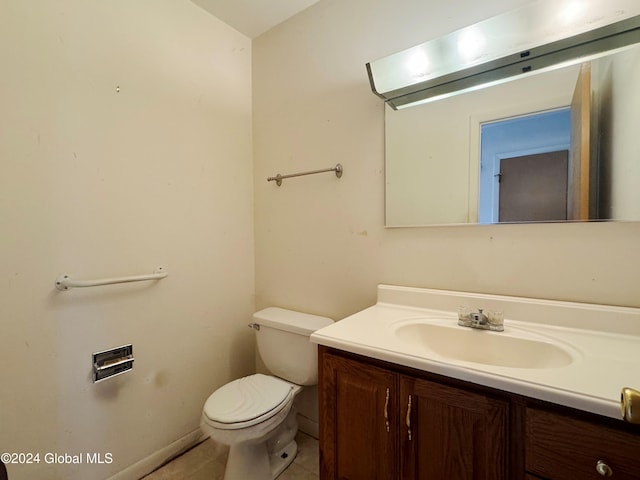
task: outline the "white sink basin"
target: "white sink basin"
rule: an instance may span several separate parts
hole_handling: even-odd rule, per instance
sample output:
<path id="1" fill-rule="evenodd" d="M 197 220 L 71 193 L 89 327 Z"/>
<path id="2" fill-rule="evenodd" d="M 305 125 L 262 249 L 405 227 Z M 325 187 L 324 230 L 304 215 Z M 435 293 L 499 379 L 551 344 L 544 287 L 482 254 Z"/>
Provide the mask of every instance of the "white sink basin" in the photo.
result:
<path id="1" fill-rule="evenodd" d="M 453 319 L 416 319 L 399 322 L 394 325 L 394 336 L 413 349 L 424 349 L 426 354 L 430 352 L 450 360 L 505 367 L 527 369 L 546 369 L 566 367 L 572 364 L 574 359 L 568 348 L 551 340 L 514 328 L 505 329 L 505 332 L 495 332 L 458 326 Z"/>
<path id="2" fill-rule="evenodd" d="M 623 386 L 638 386 L 640 367 L 640 308 L 597 305 L 451 291 L 380 285 L 376 304 L 313 333 L 310 340 L 314 343 L 382 361 L 478 384 L 614 418 L 620 420 L 620 392 Z M 482 331 L 458 326 L 456 312 L 461 305 L 504 312 L 505 332 Z"/>

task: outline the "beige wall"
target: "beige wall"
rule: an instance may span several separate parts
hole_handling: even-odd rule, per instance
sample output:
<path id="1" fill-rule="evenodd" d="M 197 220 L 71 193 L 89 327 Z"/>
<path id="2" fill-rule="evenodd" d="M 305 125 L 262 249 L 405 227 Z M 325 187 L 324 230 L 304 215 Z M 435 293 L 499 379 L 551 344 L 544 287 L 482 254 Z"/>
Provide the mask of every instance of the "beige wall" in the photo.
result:
<path id="1" fill-rule="evenodd" d="M 638 113 L 638 105 L 640 105 L 640 90 L 638 86 L 640 79 L 640 48 L 636 47 L 619 53 L 604 60 L 604 65 L 599 75 L 603 99 L 601 107 L 601 128 L 604 132 L 600 147 L 602 156 L 606 159 L 601 167 L 607 182 L 602 192 L 601 203 L 605 214 L 613 218 L 628 219 L 638 218 L 640 214 L 640 192 L 636 181 L 640 172 L 640 152 L 636 130 Z"/>
<path id="2" fill-rule="evenodd" d="M 512 0 L 438 2 L 417 0 L 398 3 L 379 0 L 323 0 L 308 10 L 253 41 L 255 222 L 256 234 L 256 308 L 277 304 L 339 319 L 374 303 L 377 283 L 384 283 L 621 305 L 640 306 L 640 285 L 637 279 L 640 262 L 637 247 L 640 236 L 640 223 L 466 226 L 384 229 L 384 105 L 369 89 L 364 63 L 525 3 Z M 281 187 L 265 182 L 266 176 L 326 167 L 342 162 L 345 175 L 339 180 L 329 174 L 286 180 Z"/>
<path id="3" fill-rule="evenodd" d="M 87 452 L 112 453 L 114 463 L 100 466 L 41 464 L 8 467 L 10 479 L 104 479 L 198 429 L 204 399 L 217 387 L 254 369 L 253 337 L 246 326 L 254 307 L 254 271 L 251 128 L 251 41 L 186 0 L 113 0 L 7 1 L 0 1 L 0 329 L 0 451 L 75 454 Z M 133 342 L 136 360 L 133 371 L 96 385 L 91 382 L 91 353 Z M 161 264 L 170 276 L 156 283 L 144 283 L 57 292 L 53 282 L 61 272 L 82 279 L 150 273 Z"/>

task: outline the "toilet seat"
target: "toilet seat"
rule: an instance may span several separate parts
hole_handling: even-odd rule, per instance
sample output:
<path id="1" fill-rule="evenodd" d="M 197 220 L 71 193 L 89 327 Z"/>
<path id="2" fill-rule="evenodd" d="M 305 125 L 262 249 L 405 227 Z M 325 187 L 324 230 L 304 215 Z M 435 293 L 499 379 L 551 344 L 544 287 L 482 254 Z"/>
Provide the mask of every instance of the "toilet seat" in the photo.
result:
<path id="1" fill-rule="evenodd" d="M 255 374 L 232 381 L 221 387 L 211 394 L 204 405 L 204 419 L 213 427 L 225 430 L 241 429 L 261 423 L 275 415 L 288 405 L 294 395 L 294 385 L 275 377 L 261 374 Z"/>

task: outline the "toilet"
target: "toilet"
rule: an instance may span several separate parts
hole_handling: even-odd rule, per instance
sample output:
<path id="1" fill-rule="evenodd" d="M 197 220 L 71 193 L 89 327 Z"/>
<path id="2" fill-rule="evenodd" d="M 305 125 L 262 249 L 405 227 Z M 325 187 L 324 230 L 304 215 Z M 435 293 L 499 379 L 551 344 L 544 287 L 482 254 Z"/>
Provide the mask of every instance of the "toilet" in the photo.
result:
<path id="1" fill-rule="evenodd" d="M 311 343 L 309 337 L 315 331 L 334 322 L 329 318 L 273 307 L 255 313 L 250 327 L 255 328 L 258 351 L 265 365 L 273 375 L 267 375 L 259 373 L 235 380 L 219 388 L 209 396 L 204 405 L 201 421 L 202 430 L 216 441 L 229 446 L 229 451 L 224 480 L 272 480 L 288 467 L 298 453 L 295 438 L 298 428 L 294 400 L 304 386 L 316 385 L 318 380 L 317 346 Z"/>

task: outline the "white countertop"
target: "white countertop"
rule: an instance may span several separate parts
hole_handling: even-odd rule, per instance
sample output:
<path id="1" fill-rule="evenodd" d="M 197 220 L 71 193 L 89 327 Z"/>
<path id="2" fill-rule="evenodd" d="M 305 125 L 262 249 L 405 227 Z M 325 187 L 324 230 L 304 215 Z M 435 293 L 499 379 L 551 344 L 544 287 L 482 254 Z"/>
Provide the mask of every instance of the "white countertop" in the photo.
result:
<path id="1" fill-rule="evenodd" d="M 454 292 L 387 286 L 381 285 L 377 304 L 313 333 L 311 337 L 312 342 L 377 359 L 491 387 L 615 418 L 621 419 L 620 392 L 623 387 L 640 388 L 640 309 L 525 299 Z M 464 304 L 474 309 L 488 307 L 501 310 L 504 314 L 505 332 L 482 331 L 477 334 L 515 336 L 547 339 L 553 344 L 559 345 L 572 356 L 570 365 L 551 368 L 517 368 L 450 359 L 442 356 L 416 342 L 408 342 L 395 334 L 397 327 L 410 320 L 423 320 L 462 329 L 469 328 L 457 326 L 457 307 Z M 518 313 L 518 320 L 510 318 L 510 310 Z M 583 318 L 585 328 L 577 328 Z M 438 308 L 428 308 L 424 305 L 434 305 Z M 551 317 L 555 324 L 547 323 Z"/>

